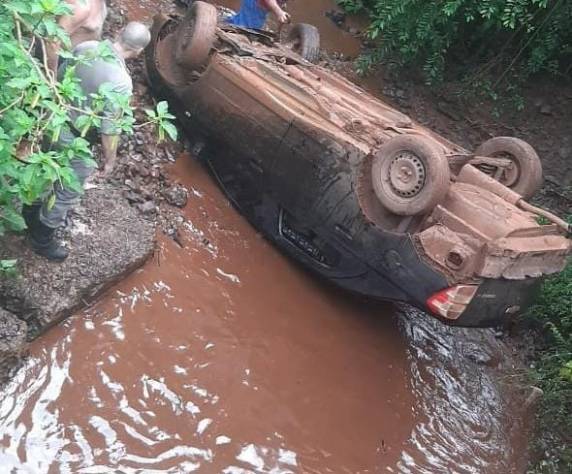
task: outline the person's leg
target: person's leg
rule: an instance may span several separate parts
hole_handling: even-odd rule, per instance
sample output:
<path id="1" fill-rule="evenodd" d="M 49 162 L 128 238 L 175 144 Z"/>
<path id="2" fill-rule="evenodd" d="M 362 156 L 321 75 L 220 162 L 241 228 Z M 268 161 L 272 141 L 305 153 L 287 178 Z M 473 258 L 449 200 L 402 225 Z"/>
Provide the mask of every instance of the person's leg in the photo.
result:
<path id="1" fill-rule="evenodd" d="M 50 198 L 44 201 L 40 213 L 40 221 L 45 225 L 54 229 L 63 226 L 68 212 L 79 203 L 81 196 L 80 192 L 67 188 L 63 187 L 60 183 L 56 183 L 52 194 L 56 198 Z M 73 159 L 70 163 L 82 188 L 86 180 L 93 172 L 94 168 L 86 164 L 83 160 L 77 159 Z M 54 204 L 50 207 L 50 201 Z"/>
<path id="2" fill-rule="evenodd" d="M 81 193 L 65 188 L 61 184 L 56 183 L 52 194 L 40 205 L 25 206 L 23 212 L 28 226 L 31 245 L 35 252 L 51 260 L 60 261 L 65 259 L 68 255 L 68 250 L 55 240 L 55 230 L 64 224 L 68 211 L 79 203 Z M 71 165 L 82 188 L 85 181 L 95 169 L 85 164 L 84 160 L 73 159 Z"/>

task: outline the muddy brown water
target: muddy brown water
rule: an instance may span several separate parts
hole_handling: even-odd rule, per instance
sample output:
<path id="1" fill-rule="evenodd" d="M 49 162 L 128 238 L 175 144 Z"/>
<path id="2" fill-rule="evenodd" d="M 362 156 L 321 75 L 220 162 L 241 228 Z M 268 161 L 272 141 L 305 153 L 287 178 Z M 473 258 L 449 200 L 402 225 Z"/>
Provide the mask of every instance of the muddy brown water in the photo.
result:
<path id="1" fill-rule="evenodd" d="M 511 370 L 511 353 L 490 331 L 451 329 L 416 311 L 358 300 L 314 278 L 277 252 L 231 206 L 201 166 L 189 156 L 181 156 L 171 174 L 191 190 L 180 245 L 160 236 L 156 258 L 105 295 L 98 303 L 71 318 L 32 343 L 29 359 L 0 395 L 0 464 L 2 472 L 57 473 L 291 473 L 513 473 L 524 472 L 526 439 L 521 400 L 510 388 L 512 379 L 498 375 Z M 326 9 L 332 2 L 312 2 Z"/>

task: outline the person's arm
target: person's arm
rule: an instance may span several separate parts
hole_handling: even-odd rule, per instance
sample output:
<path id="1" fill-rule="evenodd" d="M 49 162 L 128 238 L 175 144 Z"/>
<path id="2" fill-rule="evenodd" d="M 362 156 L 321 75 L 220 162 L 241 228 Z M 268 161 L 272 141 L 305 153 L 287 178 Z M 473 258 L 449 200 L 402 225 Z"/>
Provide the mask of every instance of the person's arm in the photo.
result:
<path id="1" fill-rule="evenodd" d="M 103 162 L 103 168 L 102 172 L 103 176 L 109 176 L 113 171 L 115 167 L 117 160 L 117 152 L 119 140 L 119 135 L 112 135 L 102 134 L 101 137 L 102 148 Z"/>
<path id="2" fill-rule="evenodd" d="M 121 131 L 120 124 L 124 112 L 120 106 L 113 99 L 106 104 L 103 113 L 103 117 L 100 130 L 101 135 L 103 166 L 102 174 L 107 177 L 112 173 L 117 162 L 117 152 Z M 127 97 L 131 97 L 132 91 L 132 86 L 128 84 L 120 84 L 113 88 L 113 92 Z"/>
<path id="3" fill-rule="evenodd" d="M 267 9 L 275 16 L 277 21 L 282 24 L 289 23 L 290 19 L 290 15 L 279 6 L 277 0 L 262 0 L 262 2 Z"/>

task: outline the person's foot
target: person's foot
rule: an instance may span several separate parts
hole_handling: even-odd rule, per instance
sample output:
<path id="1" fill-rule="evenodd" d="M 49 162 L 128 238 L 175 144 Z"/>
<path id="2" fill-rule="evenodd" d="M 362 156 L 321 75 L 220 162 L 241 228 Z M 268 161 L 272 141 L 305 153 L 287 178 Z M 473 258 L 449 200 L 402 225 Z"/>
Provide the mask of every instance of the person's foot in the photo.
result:
<path id="1" fill-rule="evenodd" d="M 114 164 L 106 164 L 103 168 L 101 175 L 105 178 L 109 178 L 112 174 L 114 170 L 115 167 Z"/>
<path id="2" fill-rule="evenodd" d="M 44 257 L 49 260 L 59 262 L 63 261 L 68 257 L 69 253 L 68 249 L 62 245 L 54 239 L 47 243 L 40 243 L 34 240 L 31 236 L 30 240 L 32 248 L 36 254 Z"/>
<path id="3" fill-rule="evenodd" d="M 55 229 L 49 227 L 42 223 L 39 217 L 40 206 L 27 206 L 23 209 L 23 213 L 28 229 L 29 240 L 31 247 L 35 253 L 53 261 L 64 261 L 68 256 L 70 252 L 55 239 Z"/>

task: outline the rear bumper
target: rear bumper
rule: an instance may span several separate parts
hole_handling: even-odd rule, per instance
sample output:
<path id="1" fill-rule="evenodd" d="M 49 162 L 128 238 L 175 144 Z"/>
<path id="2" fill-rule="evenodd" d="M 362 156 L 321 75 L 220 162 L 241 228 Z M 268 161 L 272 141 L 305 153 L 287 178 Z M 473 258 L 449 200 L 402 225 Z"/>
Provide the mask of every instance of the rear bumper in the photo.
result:
<path id="1" fill-rule="evenodd" d="M 481 284 L 477 292 L 465 310 L 458 319 L 449 322 L 454 325 L 468 327 L 490 327 L 503 325 L 507 323 L 515 316 L 524 312 L 534 302 L 543 279 L 537 278 L 529 278 L 522 280 L 488 279 Z"/>

